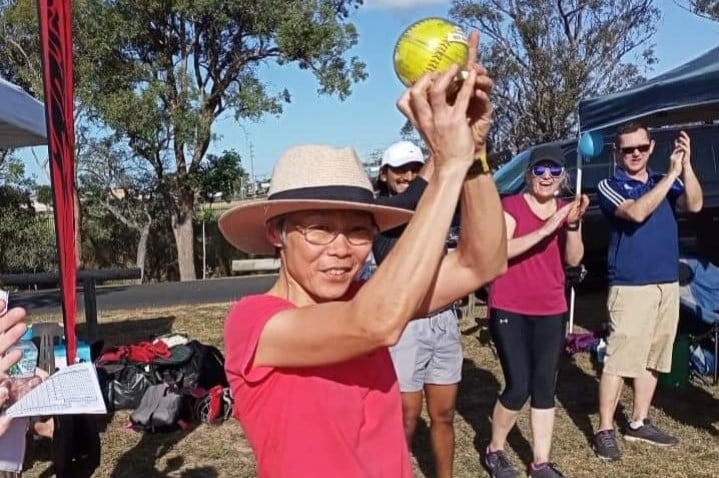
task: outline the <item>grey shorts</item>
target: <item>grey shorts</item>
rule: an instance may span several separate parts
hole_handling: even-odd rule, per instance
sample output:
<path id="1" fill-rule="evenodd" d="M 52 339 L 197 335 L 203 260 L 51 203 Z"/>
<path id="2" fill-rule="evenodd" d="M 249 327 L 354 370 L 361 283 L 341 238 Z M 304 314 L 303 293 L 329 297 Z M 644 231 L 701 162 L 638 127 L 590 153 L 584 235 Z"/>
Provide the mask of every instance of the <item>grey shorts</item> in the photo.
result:
<path id="1" fill-rule="evenodd" d="M 425 384 L 446 385 L 460 383 L 463 358 L 458 321 L 457 316 L 451 308 L 428 318 L 415 319 L 409 322 L 397 344 L 390 348 L 390 352 L 398 378 L 400 392 L 414 392 L 422 390 Z"/>

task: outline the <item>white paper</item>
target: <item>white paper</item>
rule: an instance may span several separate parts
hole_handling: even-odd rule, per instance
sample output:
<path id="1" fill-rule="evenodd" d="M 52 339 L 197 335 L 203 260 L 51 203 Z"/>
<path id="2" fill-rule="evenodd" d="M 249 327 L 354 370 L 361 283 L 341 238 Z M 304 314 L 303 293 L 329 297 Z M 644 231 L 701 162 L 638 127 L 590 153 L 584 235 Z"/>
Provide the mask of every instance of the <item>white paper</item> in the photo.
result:
<path id="1" fill-rule="evenodd" d="M 0 438 L 0 470 L 3 471 L 19 473 L 23 468 L 26 446 L 26 433 L 29 419 L 25 418 L 19 418 L 13 420 L 5 433 Z"/>
<path id="2" fill-rule="evenodd" d="M 7 409 L 6 414 L 12 417 L 27 417 L 49 415 L 58 415 L 105 414 L 107 411 L 97 377 L 96 371 L 93 364 L 85 362 L 73 365 L 56 372 L 26 395 Z"/>

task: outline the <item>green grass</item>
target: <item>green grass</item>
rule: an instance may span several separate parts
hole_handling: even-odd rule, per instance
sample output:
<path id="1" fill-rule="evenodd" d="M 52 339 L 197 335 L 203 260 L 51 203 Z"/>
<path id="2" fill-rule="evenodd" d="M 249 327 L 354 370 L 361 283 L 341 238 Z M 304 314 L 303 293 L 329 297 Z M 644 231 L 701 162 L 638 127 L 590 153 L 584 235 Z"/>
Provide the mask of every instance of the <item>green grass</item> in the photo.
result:
<path id="1" fill-rule="evenodd" d="M 553 458 L 568 477 L 719 477 L 719 405 L 714 388 L 692 384 L 684 391 L 659 390 L 652 415 L 659 425 L 679 437 L 682 443 L 674 449 L 658 449 L 646 445 L 623 443 L 624 459 L 621 463 L 606 464 L 596 459 L 588 444 L 588 438 L 597 422 L 597 369 L 587 354 L 579 354 L 572 358 L 563 358 L 559 379 Z M 219 426 L 201 425 L 188 432 L 151 435 L 143 435 L 127 429 L 128 413 L 117 413 L 109 422 L 102 435 L 103 457 L 95 477 L 176 477 L 193 478 L 232 477 L 255 478 L 254 458 L 237 422 L 231 421 Z M 464 374 L 459 396 L 455 422 L 456 442 L 455 477 L 487 476 L 478 462 L 478 454 L 487 444 L 490 432 L 489 416 L 497 395 L 502 387 L 502 376 L 498 362 L 488 341 L 488 332 L 482 321 L 463 319 L 461 324 L 465 354 Z M 222 325 L 228 304 L 209 306 L 191 306 L 166 309 L 103 313 L 100 319 L 102 336 L 111 344 L 121 344 L 146 338 L 150 335 L 171 331 L 182 332 L 207 343 L 222 346 Z M 526 410 L 509 439 L 509 456 L 518 467 L 531 458 L 531 434 Z M 603 294 L 580 294 L 576 319 L 582 327 L 597 328 L 604 317 Z M 51 477 L 48 441 L 32 442 L 28 450 L 25 477 Z M 433 477 L 426 422 L 419 424 L 413 450 L 417 477 Z M 621 417 L 631 409 L 631 394 L 626 387 L 617 416 Z M 34 317 L 35 321 L 54 320 L 58 318 Z"/>

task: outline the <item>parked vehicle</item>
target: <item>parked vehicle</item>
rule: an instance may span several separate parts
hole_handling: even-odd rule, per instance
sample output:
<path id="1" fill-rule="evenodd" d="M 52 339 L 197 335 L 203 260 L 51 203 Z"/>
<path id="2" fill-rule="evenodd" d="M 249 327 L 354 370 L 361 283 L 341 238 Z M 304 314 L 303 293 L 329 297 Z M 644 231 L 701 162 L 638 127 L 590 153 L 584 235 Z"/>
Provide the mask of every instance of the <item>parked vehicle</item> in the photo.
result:
<path id="1" fill-rule="evenodd" d="M 692 126 L 659 128 L 650 130 L 656 145 L 649 164 L 650 168 L 659 172 L 666 171 L 670 154 L 679 131 L 683 129 L 690 135 L 692 143 L 692 163 L 704 190 L 704 210 L 696 215 L 679 214 L 680 247 L 683 253 L 697 253 L 701 249 L 701 254 L 716 263 L 719 259 L 719 241 L 710 239 L 719 237 L 719 123 Z M 601 180 L 613 174 L 615 169 L 613 134 L 605 136 L 603 153 L 599 156 L 582 162 L 582 192 L 588 195 L 591 202 L 586 215 L 582 232 L 585 245 L 585 264 L 589 272 L 588 279 L 606 279 L 606 260 L 609 237 L 608 222 L 598 207 L 597 186 Z M 518 154 L 498 170 L 494 175 L 500 194 L 507 195 L 519 192 L 524 186 L 524 173 L 532 147 Z M 572 187 L 576 186 L 577 139 L 554 142 L 564 150 Z"/>

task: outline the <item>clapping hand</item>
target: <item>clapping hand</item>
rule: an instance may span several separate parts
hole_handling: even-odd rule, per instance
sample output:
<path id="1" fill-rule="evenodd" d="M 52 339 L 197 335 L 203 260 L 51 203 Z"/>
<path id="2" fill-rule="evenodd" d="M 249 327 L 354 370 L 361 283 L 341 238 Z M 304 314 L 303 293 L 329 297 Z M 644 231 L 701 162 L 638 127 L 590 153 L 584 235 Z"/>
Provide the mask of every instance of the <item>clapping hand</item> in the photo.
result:
<path id="1" fill-rule="evenodd" d="M 589 205 L 589 200 L 588 196 L 583 194 L 577 198 L 571 203 L 572 207 L 567 217 L 567 224 L 575 224 L 582 220 L 585 213 Z"/>
<path id="2" fill-rule="evenodd" d="M 547 237 L 553 234 L 567 219 L 572 209 L 576 207 L 575 203 L 571 202 L 561 207 L 549 218 L 539 230 L 542 237 Z"/>
<path id="3" fill-rule="evenodd" d="M 669 174 L 679 177 L 685 168 L 691 167 L 691 143 L 690 138 L 685 131 L 681 131 L 678 138 L 674 141 L 674 149 L 670 157 L 670 163 Z"/>

